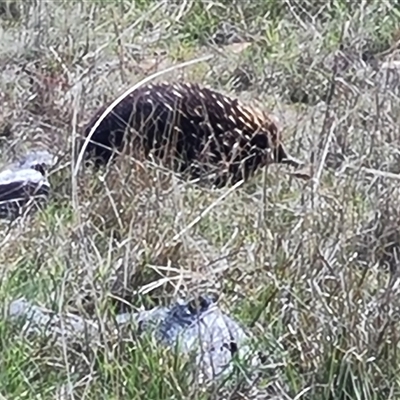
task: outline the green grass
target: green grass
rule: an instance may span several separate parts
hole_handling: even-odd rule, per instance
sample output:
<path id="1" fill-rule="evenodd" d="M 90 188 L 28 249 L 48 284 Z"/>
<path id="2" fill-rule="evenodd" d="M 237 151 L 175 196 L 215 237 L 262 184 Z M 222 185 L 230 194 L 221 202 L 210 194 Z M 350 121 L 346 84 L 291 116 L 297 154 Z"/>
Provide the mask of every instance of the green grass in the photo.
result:
<path id="1" fill-rule="evenodd" d="M 360 60 L 388 49 L 399 37 L 400 10 L 392 2 L 302 1 L 260 0 L 256 2 L 223 1 L 169 2 L 112 0 L 108 1 L 0 2 L 0 166 L 28 148 L 40 146 L 65 154 L 66 169 L 51 178 L 54 194 L 48 206 L 21 225 L 0 225 L 0 298 L 4 304 L 20 295 L 55 311 L 73 312 L 106 323 L 115 309 L 112 297 L 125 296 L 166 276 L 169 281 L 146 294 L 130 297 L 134 307 L 171 303 L 178 293 L 188 297 L 202 289 L 218 293 L 222 307 L 251 330 L 255 338 L 254 346 L 266 356 L 266 363 L 251 375 L 247 363 L 237 367 L 241 372 L 224 383 L 192 383 L 188 361 L 146 339 L 134 339 L 134 330 L 114 335 L 105 326 L 98 342 L 58 343 L 44 337 L 25 337 L 20 327 L 5 320 L 0 323 L 0 397 L 10 399 L 197 399 L 252 398 L 328 400 L 392 400 L 400 399 L 398 325 L 399 205 L 398 182 L 384 172 L 398 173 L 399 106 L 396 83 L 385 86 L 382 74 Z M 271 167 L 264 181 L 262 174 L 214 206 L 197 224 L 179 237 L 180 247 L 173 250 L 166 244 L 223 194 L 178 181 L 150 166 L 130 169 L 125 159 L 104 177 L 85 175 L 74 181 L 69 164 L 74 129 L 79 133 L 96 108 L 151 73 L 181 61 L 212 53 L 213 60 L 163 76 L 168 80 L 183 79 L 204 83 L 248 102 L 254 102 L 278 117 L 290 153 L 319 167 L 326 139 L 330 136 L 329 153 L 316 186 L 289 176 L 285 167 Z M 338 78 L 329 105 L 326 101 L 335 64 Z M 378 66 L 398 55 L 395 51 L 376 59 Z M 230 43 L 230 36 L 248 45 Z M 32 73 L 31 81 L 22 66 Z M 76 187 L 78 198 L 71 197 Z"/>

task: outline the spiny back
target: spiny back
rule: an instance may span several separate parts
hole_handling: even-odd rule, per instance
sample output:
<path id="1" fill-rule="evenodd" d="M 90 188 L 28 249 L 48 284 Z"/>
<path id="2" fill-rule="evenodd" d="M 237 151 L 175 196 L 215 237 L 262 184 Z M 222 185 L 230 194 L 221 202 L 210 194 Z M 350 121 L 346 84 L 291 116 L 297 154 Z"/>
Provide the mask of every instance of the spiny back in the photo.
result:
<path id="1" fill-rule="evenodd" d="M 114 109 L 101 123 L 92 137 L 92 141 L 87 148 L 87 156 L 96 158 L 97 163 L 106 163 L 113 155 L 112 146 L 121 151 L 126 138 L 135 148 L 143 150 L 147 157 L 151 151 L 157 158 L 172 160 L 171 167 L 180 172 L 189 171 L 193 177 L 199 177 L 205 173 L 214 172 L 225 177 L 214 182 L 219 186 L 248 177 L 254 173 L 257 168 L 272 162 L 283 162 L 295 165 L 299 163 L 287 155 L 279 139 L 279 134 L 276 124 L 267 116 L 258 110 L 244 105 L 237 99 L 230 98 L 221 93 L 194 83 L 158 83 L 143 86 L 120 102 Z M 85 133 L 86 137 L 106 107 L 102 107 L 96 114 L 86 128 Z"/>

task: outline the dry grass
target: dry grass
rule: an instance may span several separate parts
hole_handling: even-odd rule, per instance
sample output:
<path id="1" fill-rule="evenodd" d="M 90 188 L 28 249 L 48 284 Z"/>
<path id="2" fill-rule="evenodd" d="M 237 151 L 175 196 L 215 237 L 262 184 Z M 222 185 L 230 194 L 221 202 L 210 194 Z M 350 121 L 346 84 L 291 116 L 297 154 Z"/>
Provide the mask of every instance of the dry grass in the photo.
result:
<path id="1" fill-rule="evenodd" d="M 332 399 L 396 399 L 400 398 L 398 341 L 399 305 L 398 273 L 399 259 L 399 128 L 398 67 L 387 65 L 395 59 L 400 9 L 384 1 L 358 2 L 348 5 L 342 0 L 323 2 L 263 0 L 253 4 L 244 2 L 90 1 L 25 2 L 13 6 L 0 0 L 0 164 L 33 147 L 43 147 L 64 155 L 64 168 L 51 177 L 54 191 L 47 209 L 10 227 L 0 226 L 1 299 L 5 302 L 22 295 L 50 308 L 79 313 L 102 321 L 116 309 L 170 303 L 174 298 L 207 291 L 216 293 L 223 308 L 250 327 L 267 359 L 253 384 L 240 375 L 239 386 L 189 385 L 183 360 L 177 361 L 143 342 L 105 336 L 101 344 L 82 343 L 82 349 L 60 348 L 44 340 L 23 338 L 15 327 L 0 323 L 0 396 L 9 399 L 123 399 L 221 398 Z M 214 54 L 213 60 L 168 74 L 164 79 L 185 79 L 204 83 L 269 109 L 279 118 L 291 155 L 312 162 L 315 179 L 308 183 L 290 176 L 286 167 L 273 166 L 260 176 L 218 200 L 228 189 L 213 191 L 183 181 L 149 162 L 122 159 L 111 170 L 96 176 L 88 170 L 74 180 L 71 163 L 75 140 L 96 108 L 147 76 L 168 66 L 208 54 Z"/>

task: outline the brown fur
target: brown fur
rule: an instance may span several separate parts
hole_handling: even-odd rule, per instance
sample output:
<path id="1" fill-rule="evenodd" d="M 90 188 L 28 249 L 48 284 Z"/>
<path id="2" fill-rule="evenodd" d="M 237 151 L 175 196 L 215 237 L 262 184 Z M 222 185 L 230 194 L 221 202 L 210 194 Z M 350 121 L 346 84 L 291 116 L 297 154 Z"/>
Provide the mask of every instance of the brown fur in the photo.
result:
<path id="1" fill-rule="evenodd" d="M 297 167 L 300 163 L 287 154 L 280 140 L 277 126 L 272 120 L 259 111 L 246 106 L 236 99 L 230 98 L 213 90 L 190 83 L 158 83 L 143 86 L 120 102 L 102 122 L 95 132 L 86 150 L 86 159 L 95 159 L 97 165 L 107 163 L 113 156 L 114 150 L 121 151 L 127 143 L 138 152 L 142 151 L 147 158 L 151 153 L 177 172 L 189 174 L 192 178 L 200 178 L 209 173 L 216 173 L 217 177 L 212 183 L 220 187 L 230 183 L 235 183 L 244 177 L 245 181 L 254 174 L 257 169 L 269 163 L 285 163 Z M 86 137 L 106 107 L 102 107 L 94 116 L 84 131 Z"/>

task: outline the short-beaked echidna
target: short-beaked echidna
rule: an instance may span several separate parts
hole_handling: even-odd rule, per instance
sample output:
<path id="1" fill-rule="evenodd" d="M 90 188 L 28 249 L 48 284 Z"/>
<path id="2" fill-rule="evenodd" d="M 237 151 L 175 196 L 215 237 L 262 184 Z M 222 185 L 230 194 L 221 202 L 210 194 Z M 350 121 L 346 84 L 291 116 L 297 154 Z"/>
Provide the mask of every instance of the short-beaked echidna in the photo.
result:
<path id="1" fill-rule="evenodd" d="M 108 114 L 95 131 L 86 149 L 86 159 L 95 159 L 97 165 L 107 163 L 113 155 L 113 150 L 121 151 L 128 142 L 133 150 L 141 150 L 147 158 L 152 153 L 156 158 L 173 162 L 167 166 L 181 173 L 189 173 L 192 178 L 200 178 L 210 174 L 216 174 L 212 184 L 219 186 L 235 183 L 242 179 L 247 180 L 259 168 L 271 163 L 285 163 L 298 168 L 302 163 L 288 155 L 279 139 L 279 131 L 275 123 L 263 113 L 221 93 L 194 83 L 157 83 L 144 85 L 125 98 Z M 85 129 L 84 135 L 86 139 L 94 125 L 106 108 L 102 107 L 94 116 Z"/>

